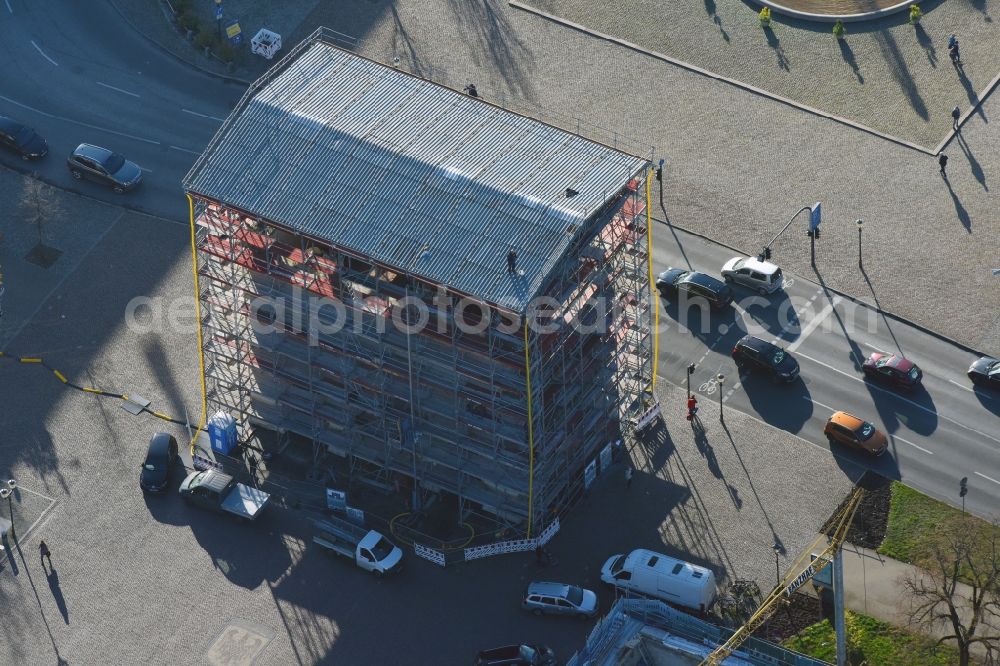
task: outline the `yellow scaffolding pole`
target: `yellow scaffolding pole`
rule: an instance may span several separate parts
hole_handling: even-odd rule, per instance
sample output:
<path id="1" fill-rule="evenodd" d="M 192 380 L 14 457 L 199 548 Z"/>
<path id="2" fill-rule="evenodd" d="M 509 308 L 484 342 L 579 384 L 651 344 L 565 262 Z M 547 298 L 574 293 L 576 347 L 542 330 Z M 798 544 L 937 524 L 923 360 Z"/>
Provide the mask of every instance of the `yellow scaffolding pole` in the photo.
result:
<path id="1" fill-rule="evenodd" d="M 529 317 L 525 316 L 524 335 L 527 403 L 529 446 L 529 473 L 527 538 L 531 538 L 533 502 L 533 476 L 534 454 L 532 404 L 532 395 L 530 365 L 528 335 Z"/>
<path id="2" fill-rule="evenodd" d="M 195 443 L 204 427 L 207 416 L 207 395 L 205 373 L 204 351 L 202 329 L 202 317 L 200 307 L 200 290 L 197 263 L 196 231 L 194 222 L 193 199 L 190 194 L 186 194 L 189 205 L 190 239 L 191 245 L 192 269 L 194 288 L 194 296 L 198 326 L 197 327 L 197 335 L 202 413 L 197 428 L 189 445 L 190 453 L 194 456 L 195 448 Z"/>
<path id="3" fill-rule="evenodd" d="M 650 169 L 647 173 L 645 185 L 647 234 L 647 245 L 648 269 L 651 294 L 655 293 L 656 289 L 653 274 L 653 266 L 652 257 L 653 245 L 651 211 L 651 177 L 654 171 Z M 654 331 L 653 329 L 654 338 L 651 381 L 649 390 L 651 394 L 655 387 L 658 365 L 659 337 L 659 304 L 657 298 L 652 299 Z"/>

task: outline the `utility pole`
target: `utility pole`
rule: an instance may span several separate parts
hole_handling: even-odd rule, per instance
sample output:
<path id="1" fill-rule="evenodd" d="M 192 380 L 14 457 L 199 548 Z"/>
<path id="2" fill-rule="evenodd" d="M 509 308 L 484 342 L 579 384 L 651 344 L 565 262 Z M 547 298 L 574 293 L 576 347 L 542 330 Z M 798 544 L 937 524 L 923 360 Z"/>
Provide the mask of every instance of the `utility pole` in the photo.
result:
<path id="1" fill-rule="evenodd" d="M 690 397 L 691 395 L 691 377 L 696 367 L 694 363 L 687 365 L 687 396 Z"/>
<path id="2" fill-rule="evenodd" d="M 719 392 L 720 416 L 720 422 L 724 422 L 723 409 L 723 387 L 725 378 L 723 374 L 719 373 L 717 377 Z"/>

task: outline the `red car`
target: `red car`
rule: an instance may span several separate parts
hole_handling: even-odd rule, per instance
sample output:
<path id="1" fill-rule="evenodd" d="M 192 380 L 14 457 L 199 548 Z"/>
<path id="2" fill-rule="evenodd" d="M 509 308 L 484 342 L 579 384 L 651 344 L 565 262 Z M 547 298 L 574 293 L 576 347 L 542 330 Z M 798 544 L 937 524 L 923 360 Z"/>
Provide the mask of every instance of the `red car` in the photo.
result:
<path id="1" fill-rule="evenodd" d="M 886 385 L 907 390 L 915 390 L 921 383 L 922 373 L 918 366 L 911 361 L 899 355 L 890 355 L 875 352 L 863 363 L 863 370 L 866 377 Z"/>

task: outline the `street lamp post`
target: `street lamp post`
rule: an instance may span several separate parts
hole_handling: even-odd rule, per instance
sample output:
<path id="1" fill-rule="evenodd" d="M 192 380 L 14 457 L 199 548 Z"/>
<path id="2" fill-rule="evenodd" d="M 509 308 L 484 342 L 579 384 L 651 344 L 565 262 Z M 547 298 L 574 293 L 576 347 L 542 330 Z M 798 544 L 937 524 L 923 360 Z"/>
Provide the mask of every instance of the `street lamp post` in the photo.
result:
<path id="1" fill-rule="evenodd" d="M 780 586 L 781 582 L 779 560 L 779 554 L 781 549 L 781 545 L 776 541 L 772 544 L 772 548 L 775 556 L 776 580 L 776 587 Z"/>
<path id="2" fill-rule="evenodd" d="M 9 479 L 6 483 L 4 487 L 0 487 L 0 498 L 6 498 L 8 505 L 9 515 L 11 523 L 11 533 L 14 534 L 14 519 L 12 505 L 12 500 L 11 498 L 17 486 L 15 479 Z"/>
<path id="3" fill-rule="evenodd" d="M 723 387 L 725 378 L 723 374 L 719 373 L 717 376 L 717 380 L 719 389 L 720 417 L 720 422 L 724 422 L 723 411 Z"/>
<path id="4" fill-rule="evenodd" d="M 862 236 L 863 220 L 859 219 L 856 221 L 858 233 L 858 262 L 859 268 L 862 268 Z"/>

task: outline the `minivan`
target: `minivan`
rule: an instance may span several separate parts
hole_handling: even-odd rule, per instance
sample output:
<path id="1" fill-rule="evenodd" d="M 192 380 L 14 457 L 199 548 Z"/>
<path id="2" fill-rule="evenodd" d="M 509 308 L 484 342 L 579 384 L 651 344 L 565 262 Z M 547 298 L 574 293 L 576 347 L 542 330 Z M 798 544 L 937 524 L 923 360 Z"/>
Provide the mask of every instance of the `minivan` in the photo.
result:
<path id="1" fill-rule="evenodd" d="M 681 606 L 704 612 L 711 606 L 716 596 L 715 576 L 710 569 L 644 549 L 637 549 L 628 554 L 614 555 L 606 561 L 601 570 L 601 580 L 626 592 L 634 592 Z"/>

